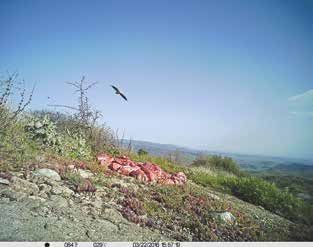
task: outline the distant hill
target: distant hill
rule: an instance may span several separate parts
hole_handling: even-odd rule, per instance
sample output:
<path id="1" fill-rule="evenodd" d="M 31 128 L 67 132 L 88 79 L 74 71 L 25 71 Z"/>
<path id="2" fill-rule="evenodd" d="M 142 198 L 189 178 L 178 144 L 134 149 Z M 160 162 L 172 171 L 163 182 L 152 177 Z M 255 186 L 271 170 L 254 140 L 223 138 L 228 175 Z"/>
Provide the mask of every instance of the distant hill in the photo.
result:
<path id="1" fill-rule="evenodd" d="M 192 162 L 196 158 L 197 154 L 202 153 L 210 155 L 218 155 L 230 157 L 234 159 L 239 165 L 243 169 L 249 171 L 268 171 L 273 170 L 286 171 L 290 171 L 294 172 L 298 171 L 303 172 L 304 170 L 309 171 L 313 171 L 313 160 L 300 159 L 292 158 L 280 157 L 257 155 L 253 155 L 232 153 L 215 151 L 202 150 L 185 147 L 169 144 L 163 144 L 145 141 L 135 140 L 131 140 L 132 146 L 136 152 L 141 148 L 146 150 L 150 154 L 156 156 L 164 156 L 173 151 L 178 150 L 182 153 L 186 161 Z M 129 145 L 129 140 L 123 140 L 125 146 Z"/>
<path id="2" fill-rule="evenodd" d="M 287 164 L 279 164 L 271 168 L 265 169 L 260 172 L 259 173 L 265 176 L 271 175 L 278 176 L 291 176 L 289 175 L 305 178 L 309 180 L 313 181 L 313 166 L 301 164 L 302 163 L 289 163 Z"/>
<path id="3" fill-rule="evenodd" d="M 274 167 L 277 170 L 294 171 L 311 172 L 313 171 L 313 166 L 300 164 L 301 163 L 294 163 L 290 164 L 280 164 Z"/>

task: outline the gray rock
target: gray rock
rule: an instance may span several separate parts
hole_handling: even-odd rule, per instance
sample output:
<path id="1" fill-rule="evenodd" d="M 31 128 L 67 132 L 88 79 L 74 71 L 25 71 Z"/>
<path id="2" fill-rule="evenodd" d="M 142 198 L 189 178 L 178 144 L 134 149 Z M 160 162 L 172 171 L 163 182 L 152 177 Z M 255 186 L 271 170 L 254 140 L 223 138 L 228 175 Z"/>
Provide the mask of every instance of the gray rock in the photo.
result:
<path id="1" fill-rule="evenodd" d="M 47 177 L 51 179 L 56 181 L 60 181 L 61 179 L 60 175 L 55 171 L 50 169 L 44 168 L 31 172 L 35 175 L 38 176 L 42 176 Z"/>
<path id="2" fill-rule="evenodd" d="M 0 217 L 1 221 L 0 228 L 0 241 L 65 241 L 63 242 L 72 241 L 79 242 L 88 241 L 169 241 L 174 239 L 163 236 L 156 231 L 140 227 L 130 222 L 115 224 L 111 219 L 96 218 L 92 215 L 84 213 L 79 205 L 74 205 L 71 207 L 65 207 L 52 210 L 44 206 L 47 202 L 38 202 L 29 198 L 21 202 L 13 201 L 6 203 L 0 203 Z M 61 201 L 60 196 L 54 195 L 50 197 L 54 201 Z M 40 205 L 35 210 L 31 207 Z M 124 217 L 116 215 L 116 219 Z"/>
<path id="3" fill-rule="evenodd" d="M 9 187 L 5 188 L 4 188 L 0 190 L 0 194 L 3 198 L 4 197 L 8 198 L 13 201 L 18 201 L 22 200 L 22 199 L 27 197 L 27 194 L 25 193 L 16 191 Z"/>
<path id="4" fill-rule="evenodd" d="M 10 202 L 10 198 L 2 197 L 0 197 L 0 203 L 9 203 Z"/>
<path id="5" fill-rule="evenodd" d="M 10 185 L 8 184 L 10 184 L 9 180 L 1 178 L 0 179 L 0 184 Z"/>
<path id="6" fill-rule="evenodd" d="M 56 185 L 54 186 L 53 186 L 51 190 L 51 194 L 56 195 L 58 195 L 62 193 L 62 186 Z"/>
<path id="7" fill-rule="evenodd" d="M 64 208 L 68 206 L 68 203 L 66 199 L 60 196 L 56 195 L 51 195 L 50 200 L 52 200 L 47 202 L 48 206 L 54 207 L 59 209 L 60 208 Z"/>
<path id="8" fill-rule="evenodd" d="M 60 181 L 52 180 L 48 178 L 45 178 L 45 184 L 52 186 L 51 187 L 60 185 Z"/>
<path id="9" fill-rule="evenodd" d="M 26 202 L 24 202 L 26 207 L 33 210 L 33 209 L 40 208 L 42 204 L 42 202 L 41 198 L 35 197 L 29 197 L 24 200 Z"/>
<path id="10" fill-rule="evenodd" d="M 10 172 L 13 176 L 20 177 L 24 177 L 24 173 L 20 171 L 12 171 Z"/>
<path id="11" fill-rule="evenodd" d="M 213 199 L 217 200 L 221 200 L 219 199 L 221 198 L 216 195 L 212 193 L 208 193 L 208 196 Z"/>
<path id="12" fill-rule="evenodd" d="M 52 187 L 49 185 L 45 184 L 41 184 L 40 186 L 39 184 L 40 193 L 49 193 L 51 191 Z"/>
<path id="13" fill-rule="evenodd" d="M 215 221 L 217 221 L 217 223 L 224 224 L 231 224 L 229 225 L 235 224 L 236 220 L 235 216 L 234 216 L 229 212 L 211 212 L 210 214 Z"/>
<path id="14" fill-rule="evenodd" d="M 98 199 L 94 200 L 94 201 L 90 203 L 93 207 L 101 209 L 103 204 L 102 200 Z"/>
<path id="15" fill-rule="evenodd" d="M 78 171 L 81 177 L 85 178 L 89 178 L 93 177 L 93 173 L 92 172 L 80 169 Z"/>
<path id="16" fill-rule="evenodd" d="M 112 222 L 116 224 L 122 223 L 127 224 L 128 222 L 121 214 L 120 212 L 113 208 L 105 208 L 104 212 L 102 216 L 104 218 L 111 221 Z"/>
<path id="17" fill-rule="evenodd" d="M 23 179 L 15 177 L 13 177 L 11 181 L 11 187 L 16 191 L 24 192 L 25 193 L 30 195 L 34 195 L 38 194 L 39 190 L 38 186 L 35 184 Z"/>
<path id="18" fill-rule="evenodd" d="M 68 200 L 68 202 L 69 206 L 73 206 L 74 205 L 74 201 L 72 200 Z"/>
<path id="19" fill-rule="evenodd" d="M 61 195 L 65 197 L 71 197 L 74 193 L 75 192 L 70 189 L 64 186 L 56 185 L 54 185 L 51 190 L 51 194 L 57 195 Z"/>
<path id="20" fill-rule="evenodd" d="M 74 191 L 70 189 L 67 187 L 63 186 L 62 189 L 62 195 L 65 197 L 70 197 L 74 195 Z"/>
<path id="21" fill-rule="evenodd" d="M 35 159 L 37 162 L 41 162 L 45 161 L 45 157 L 41 155 L 37 155 L 35 158 Z"/>

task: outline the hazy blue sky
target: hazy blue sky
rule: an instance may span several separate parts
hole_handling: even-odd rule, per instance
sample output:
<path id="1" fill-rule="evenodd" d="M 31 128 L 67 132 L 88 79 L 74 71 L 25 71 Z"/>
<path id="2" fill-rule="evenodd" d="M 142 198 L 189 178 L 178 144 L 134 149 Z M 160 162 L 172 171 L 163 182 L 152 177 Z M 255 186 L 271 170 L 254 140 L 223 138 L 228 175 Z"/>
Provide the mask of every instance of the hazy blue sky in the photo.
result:
<path id="1" fill-rule="evenodd" d="M 125 130 L 126 136 L 135 139 L 222 151 L 313 158 L 313 4 L 311 0 L 257 1 L 198 1 L 194 0 L 160 1 L 116 1 L 24 1 L 0 0 L 0 73 L 18 71 L 29 87 L 36 82 L 37 86 L 32 105 L 34 109 L 46 108 L 48 103 L 75 104 L 75 95 L 65 82 L 79 80 L 83 74 L 90 81 L 101 82 L 91 91 L 92 103 L 103 112 L 103 120 L 114 129 Z M 111 82 L 120 87 L 129 99 L 126 103 L 114 94 L 110 86 Z"/>

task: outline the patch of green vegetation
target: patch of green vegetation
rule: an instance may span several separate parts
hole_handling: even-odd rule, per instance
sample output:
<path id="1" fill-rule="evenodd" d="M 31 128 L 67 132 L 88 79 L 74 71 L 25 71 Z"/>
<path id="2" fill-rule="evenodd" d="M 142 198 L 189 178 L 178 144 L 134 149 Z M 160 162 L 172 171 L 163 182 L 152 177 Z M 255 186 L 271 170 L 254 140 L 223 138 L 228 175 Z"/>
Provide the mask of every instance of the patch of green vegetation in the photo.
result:
<path id="1" fill-rule="evenodd" d="M 99 186 L 102 186 L 111 187 L 109 186 L 110 184 L 107 179 L 108 176 L 103 174 L 104 173 L 96 173 L 95 176 L 94 176 L 91 178 L 92 184 Z"/>
<path id="2" fill-rule="evenodd" d="M 312 206 L 299 199 L 286 190 L 281 190 L 274 184 L 258 178 L 252 177 L 236 177 L 214 176 L 201 173 L 203 174 L 194 174 L 192 177 L 193 181 L 203 186 L 211 187 L 230 193 L 243 200 L 252 203 L 256 205 L 260 205 L 269 210 L 275 213 L 277 213 L 293 221 L 308 224 L 312 224 L 313 220 L 313 210 Z"/>
<path id="3" fill-rule="evenodd" d="M 257 205 L 260 205 L 267 209 L 271 211 L 279 214 L 293 221 L 302 222 L 308 224 L 313 224 L 313 210 L 312 206 L 299 199 L 287 191 L 285 190 L 280 190 L 274 183 L 270 183 L 261 179 L 253 177 L 249 177 L 247 178 L 229 178 L 222 182 L 226 186 L 230 188 L 232 193 L 239 198 Z"/>
<path id="4" fill-rule="evenodd" d="M 182 241 L 226 241 L 272 240 L 287 239 L 288 229 L 280 225 L 271 226 L 253 218 L 248 211 L 247 215 L 234 206 L 232 202 L 216 198 L 210 196 L 207 188 L 189 182 L 183 186 L 169 186 L 157 184 L 138 188 L 136 192 L 129 189 L 124 188 L 120 190 L 126 199 L 120 201 L 122 214 L 129 220 L 135 223 L 161 230 L 176 239 Z M 211 212 L 223 212 L 226 211 L 231 212 L 236 218 L 236 224 L 229 225 L 221 224 L 212 217 Z M 146 217 L 142 218 L 143 213 Z"/>
<path id="5" fill-rule="evenodd" d="M 192 162 L 191 166 L 196 167 L 203 167 L 218 170 L 222 170 L 231 173 L 235 175 L 240 176 L 244 175 L 243 171 L 240 170 L 240 168 L 232 158 L 214 155 L 212 156 L 201 156 Z"/>
<path id="6" fill-rule="evenodd" d="M 27 134 L 24 130 L 24 124 L 21 120 L 17 122 L 13 123 L 4 130 L 0 136 L 0 161 L 2 158 L 3 162 L 2 169 L 7 170 L 14 169 L 22 166 L 34 160 L 41 152 L 39 145 L 34 141 L 29 138 Z"/>
<path id="7" fill-rule="evenodd" d="M 137 153 L 139 156 L 144 155 L 148 155 L 148 152 L 145 150 L 140 148 L 137 152 Z"/>
<path id="8" fill-rule="evenodd" d="M 80 186 L 84 184 L 84 178 L 82 177 L 81 176 L 78 172 L 72 171 L 66 171 L 64 175 L 64 179 L 71 185 L 75 187 L 78 186 Z"/>
<path id="9" fill-rule="evenodd" d="M 159 165 L 163 169 L 171 173 L 180 172 L 184 172 L 188 179 L 204 187 L 209 187 L 232 194 L 243 200 L 263 207 L 275 213 L 277 213 L 293 221 L 308 224 L 312 224 L 313 220 L 313 210 L 312 206 L 299 199 L 286 190 L 281 190 L 273 183 L 268 182 L 262 179 L 244 175 L 234 163 L 234 162 L 224 158 L 218 157 L 209 158 L 191 167 L 186 167 L 178 165 L 175 165 L 163 158 L 146 155 L 147 156 L 141 156 L 133 155 L 132 158 L 137 161 L 148 161 Z M 221 173 L 224 168 L 228 174 L 228 175 Z M 171 194 L 171 198 L 176 198 L 175 194 Z M 234 173 L 241 176 L 230 175 Z"/>
<path id="10" fill-rule="evenodd" d="M 148 155 L 139 155 L 132 153 L 130 156 L 130 157 L 133 161 L 140 162 L 150 162 L 156 164 L 164 170 L 170 173 L 174 173 L 187 171 L 187 168 L 183 166 L 179 165 L 175 165 L 166 159 L 165 158 Z"/>
<path id="11" fill-rule="evenodd" d="M 255 176 L 259 177 L 267 181 L 275 183 L 280 189 L 288 190 L 289 192 L 298 197 L 300 193 L 301 194 L 305 194 L 309 197 L 305 200 L 312 204 L 313 202 L 313 180 L 304 177 L 300 177 L 293 175 L 286 175 L 270 174 L 266 172 L 261 172 L 263 173 L 255 173 Z"/>
<path id="12" fill-rule="evenodd" d="M 57 152 L 62 155 L 72 158 L 89 159 L 91 158 L 91 150 L 87 143 L 86 138 L 84 138 L 82 134 L 77 133 L 70 133 L 69 129 L 65 132 L 58 130 L 55 123 L 50 120 L 48 115 L 44 115 L 43 117 L 30 117 L 27 122 L 25 126 L 26 131 L 32 139 L 38 141 L 43 147 L 48 148 L 53 148 Z"/>

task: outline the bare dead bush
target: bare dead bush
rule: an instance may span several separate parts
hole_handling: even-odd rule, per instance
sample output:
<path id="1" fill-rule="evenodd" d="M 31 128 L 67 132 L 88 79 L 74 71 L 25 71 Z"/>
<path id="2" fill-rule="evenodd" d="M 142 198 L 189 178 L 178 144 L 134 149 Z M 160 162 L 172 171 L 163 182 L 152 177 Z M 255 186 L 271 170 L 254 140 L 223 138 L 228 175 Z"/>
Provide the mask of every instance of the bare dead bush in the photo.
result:
<path id="1" fill-rule="evenodd" d="M 94 152 L 100 152 L 104 151 L 109 152 L 113 154 L 118 151 L 118 146 L 114 137 L 115 135 L 113 130 L 104 124 L 100 125 L 98 121 L 102 116 L 101 112 L 93 107 L 90 103 L 88 95 L 88 91 L 98 83 L 94 82 L 91 83 L 86 81 L 84 75 L 81 80 L 77 82 L 68 82 L 68 84 L 74 87 L 75 93 L 78 93 L 77 106 L 72 106 L 56 104 L 50 105 L 48 106 L 60 107 L 69 109 L 74 111 L 74 114 L 70 115 L 66 120 L 66 122 L 71 124 L 70 130 L 75 130 L 84 135 L 89 143 L 91 147 Z M 56 117 L 60 117 L 60 115 L 56 115 Z"/>
<path id="2" fill-rule="evenodd" d="M 34 91 L 34 86 L 33 88 L 28 96 L 26 94 L 26 90 L 23 86 L 23 82 L 17 80 L 18 76 L 17 72 L 12 74 L 8 74 L 6 79 L 0 79 L 0 133 L 3 133 L 5 130 L 7 128 L 17 120 L 19 116 L 31 102 Z M 14 108 L 14 100 L 17 100 L 17 104 Z"/>

